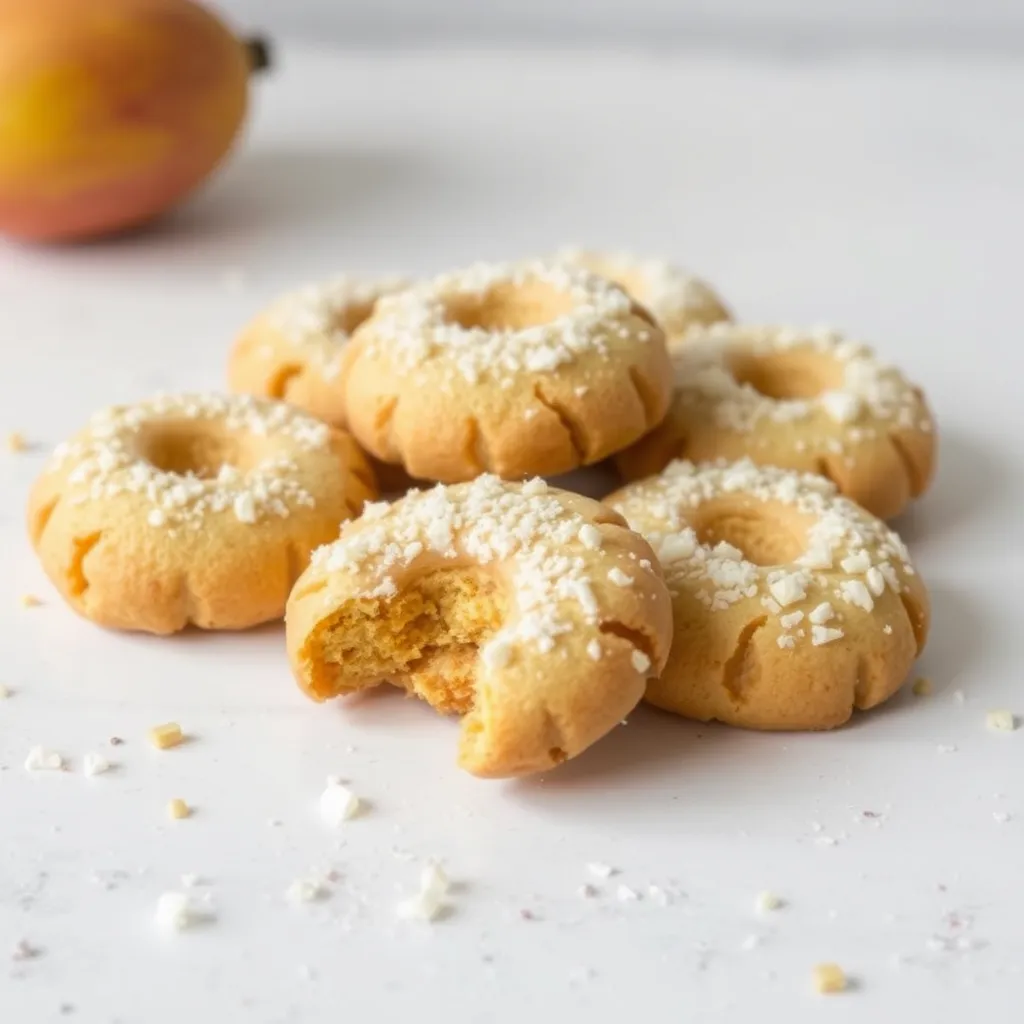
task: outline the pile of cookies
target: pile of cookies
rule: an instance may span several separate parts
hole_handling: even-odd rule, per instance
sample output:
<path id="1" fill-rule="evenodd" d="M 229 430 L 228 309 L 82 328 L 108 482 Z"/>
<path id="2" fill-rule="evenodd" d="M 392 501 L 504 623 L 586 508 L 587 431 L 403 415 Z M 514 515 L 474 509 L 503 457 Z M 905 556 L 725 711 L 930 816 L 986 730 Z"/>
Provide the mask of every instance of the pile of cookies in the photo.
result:
<path id="1" fill-rule="evenodd" d="M 283 296 L 245 328 L 229 356 L 229 394 L 175 395 L 102 411 L 56 452 L 31 492 L 29 534 L 49 578 L 76 611 L 104 626 L 169 634 L 185 628 L 240 629 L 285 616 L 287 647 L 296 681 L 317 702 L 388 682 L 461 719 L 459 763 L 477 776 L 502 777 L 542 771 L 585 750 L 643 699 L 689 718 L 771 730 L 828 729 L 890 697 L 902 684 L 928 636 L 929 600 L 902 541 L 884 524 L 928 488 L 934 469 L 935 430 L 922 393 L 865 346 L 833 332 L 737 324 L 709 286 L 669 264 L 565 249 L 548 259 L 501 265 L 480 264 L 426 281 L 337 279 Z M 613 464 L 625 486 L 597 502 L 544 480 L 596 462 Z"/>

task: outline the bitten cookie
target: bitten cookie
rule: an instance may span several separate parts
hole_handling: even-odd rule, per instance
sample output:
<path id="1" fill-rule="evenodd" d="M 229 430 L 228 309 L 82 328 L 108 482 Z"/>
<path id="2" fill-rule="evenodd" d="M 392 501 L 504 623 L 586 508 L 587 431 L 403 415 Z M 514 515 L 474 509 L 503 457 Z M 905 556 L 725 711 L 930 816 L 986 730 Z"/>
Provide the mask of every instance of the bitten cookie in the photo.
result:
<path id="1" fill-rule="evenodd" d="M 671 390 L 671 369 L 662 331 L 618 286 L 583 269 L 554 264 L 530 263 L 511 265 L 478 265 L 381 299 L 373 316 L 356 331 L 343 373 L 345 401 L 351 430 L 364 448 L 384 462 L 399 463 L 414 477 L 458 483 L 489 471 L 508 479 L 555 474 L 598 461 L 636 440 L 663 417 Z"/>
<path id="2" fill-rule="evenodd" d="M 898 370 L 879 361 L 869 348 L 833 332 L 722 324 L 689 333 L 687 344 L 673 351 L 676 387 L 669 413 L 657 429 L 617 457 L 616 464 L 627 481 L 660 471 L 673 457 L 701 461 L 749 457 L 755 462 L 819 474 L 832 480 L 841 492 L 881 518 L 893 518 L 929 487 L 934 473 L 936 437 L 933 421 L 921 391 L 909 383 Z"/>
<path id="3" fill-rule="evenodd" d="M 624 252 L 604 253 L 569 247 L 556 254 L 556 259 L 586 268 L 619 284 L 633 298 L 652 313 L 666 334 L 670 348 L 674 348 L 691 328 L 732 320 L 732 314 L 721 298 L 706 282 L 677 266 L 661 260 L 641 258 Z"/>
<path id="4" fill-rule="evenodd" d="M 623 488 L 606 499 L 656 549 L 672 596 L 674 636 L 669 662 L 661 677 L 650 682 L 646 699 L 663 708 L 699 720 L 715 719 L 746 728 L 818 730 L 835 727 L 849 719 L 853 708 L 866 709 L 883 702 L 900 687 L 925 644 L 929 625 L 929 597 L 900 538 L 880 521 L 837 493 L 832 484 L 820 477 L 744 462 L 697 466 L 674 461 L 660 475 Z"/>
<path id="5" fill-rule="evenodd" d="M 618 515 L 596 501 L 555 489 L 538 479 L 519 485 L 485 474 L 471 483 L 413 492 L 393 504 L 368 504 L 362 516 L 344 527 L 339 540 L 318 552 L 290 596 L 286 618 L 287 645 L 295 677 L 306 694 L 318 702 L 390 681 L 444 712 L 462 715 L 459 765 L 480 777 L 507 777 L 542 771 L 580 753 L 615 726 L 642 698 L 646 681 L 664 667 L 672 630 L 668 594 L 651 548 Z"/>
<path id="6" fill-rule="evenodd" d="M 281 617 L 291 585 L 306 566 L 312 550 L 337 536 L 340 521 L 360 513 L 364 500 L 376 496 L 372 473 L 352 438 L 282 403 L 249 397 L 184 394 L 98 412 L 79 435 L 59 446 L 31 492 L 28 510 L 29 536 L 48 576 L 73 609 L 102 626 L 169 634 L 191 623 L 206 629 L 239 629 Z"/>
<path id="7" fill-rule="evenodd" d="M 340 375 L 351 333 L 372 314 L 378 298 L 406 286 L 405 280 L 394 276 L 368 280 L 342 274 L 327 281 L 290 291 L 276 300 L 244 329 L 233 347 L 228 364 L 228 387 L 234 392 L 282 399 L 338 427 L 347 425 Z"/>

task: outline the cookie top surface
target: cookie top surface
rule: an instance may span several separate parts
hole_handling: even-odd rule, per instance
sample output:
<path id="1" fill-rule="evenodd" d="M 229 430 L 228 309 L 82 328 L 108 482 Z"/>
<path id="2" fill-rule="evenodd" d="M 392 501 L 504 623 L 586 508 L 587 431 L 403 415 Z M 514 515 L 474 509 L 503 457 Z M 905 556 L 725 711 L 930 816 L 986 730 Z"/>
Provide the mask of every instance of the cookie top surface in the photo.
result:
<path id="1" fill-rule="evenodd" d="M 528 643 L 543 653 L 552 649 L 559 635 L 572 629 L 574 621 L 597 623 L 600 607 L 593 588 L 593 574 L 604 562 L 625 561 L 625 554 L 602 553 L 604 541 L 596 522 L 623 524 L 596 501 L 552 488 L 538 478 L 519 486 L 485 474 L 471 483 L 411 492 L 397 502 L 367 504 L 360 519 L 346 525 L 339 540 L 313 554 L 313 569 L 346 576 L 343 587 L 351 593 L 350 579 L 359 580 L 352 596 L 389 598 L 397 592 L 396 576 L 420 558 L 431 555 L 442 561 L 464 557 L 478 564 L 507 563 L 520 615 L 489 644 Z M 603 580 L 627 588 L 634 581 L 604 565 Z M 635 562 L 635 573 L 658 574 L 652 563 Z"/>
<path id="2" fill-rule="evenodd" d="M 361 322 L 371 315 L 378 300 L 384 295 L 400 290 L 409 282 L 396 274 L 373 278 L 340 274 L 323 281 L 293 289 L 281 295 L 262 314 L 263 323 L 289 344 L 305 350 L 306 355 L 318 361 L 320 371 L 328 378 L 338 373 L 341 367 L 340 352 Z"/>
<path id="3" fill-rule="evenodd" d="M 722 323 L 688 331 L 684 344 L 672 350 L 676 382 L 675 409 L 692 409 L 719 429 L 745 434 L 776 424 L 796 424 L 813 420 L 852 432 L 878 422 L 928 432 L 933 425 L 919 393 L 898 369 L 879 360 L 871 348 L 834 330 L 765 326 L 744 326 Z"/>
<path id="4" fill-rule="evenodd" d="M 321 466 L 337 471 L 337 457 L 331 452 L 331 428 L 283 403 L 251 397 L 210 394 L 161 395 L 139 404 L 109 407 L 95 414 L 81 433 L 56 448 L 44 473 L 59 477 L 67 501 L 77 506 L 130 495 L 146 504 L 149 525 L 199 529 L 210 513 L 228 513 L 242 523 L 252 523 L 266 516 L 287 518 L 295 508 L 315 504 L 307 484 Z"/>
<path id="5" fill-rule="evenodd" d="M 832 620 L 840 615 L 870 614 L 887 590 L 898 596 L 917 583 L 908 550 L 898 535 L 853 502 L 840 496 L 830 482 L 819 476 L 742 462 L 699 465 L 676 460 L 657 476 L 629 485 L 609 496 L 605 501 L 651 542 L 660 559 L 670 592 L 692 596 L 713 613 L 753 600 L 781 623 L 780 647 L 806 640 L 817 646 L 841 638 L 843 633 Z M 742 540 L 744 551 L 729 540 Z"/>
<path id="6" fill-rule="evenodd" d="M 386 357 L 396 374 L 412 377 L 429 368 L 439 373 L 442 384 L 476 385 L 488 381 L 506 388 L 520 378 L 550 372 L 588 356 L 603 357 L 625 340 L 642 343 L 654 340 L 661 332 L 638 317 L 633 302 L 621 288 L 588 270 L 561 264 L 532 262 L 516 264 L 477 264 L 465 270 L 445 275 L 380 300 L 374 315 L 358 333 L 370 355 Z"/>
<path id="7" fill-rule="evenodd" d="M 650 311 L 669 334 L 675 335 L 695 325 L 708 324 L 731 319 L 728 309 L 716 293 L 706 282 L 680 266 L 661 259 L 642 257 L 627 251 L 600 252 L 576 247 L 565 247 L 556 254 L 556 260 L 587 268 L 616 282 Z"/>

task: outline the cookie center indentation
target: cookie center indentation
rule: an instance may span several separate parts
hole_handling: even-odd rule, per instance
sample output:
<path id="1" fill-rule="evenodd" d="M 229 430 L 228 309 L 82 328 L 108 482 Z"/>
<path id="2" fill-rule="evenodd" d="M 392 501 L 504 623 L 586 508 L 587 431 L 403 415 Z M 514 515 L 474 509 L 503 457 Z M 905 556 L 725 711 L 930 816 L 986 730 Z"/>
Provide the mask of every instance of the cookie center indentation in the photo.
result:
<path id="1" fill-rule="evenodd" d="M 814 398 L 827 391 L 840 388 L 843 382 L 842 369 L 835 360 L 823 354 L 809 351 L 780 351 L 768 353 L 741 352 L 732 354 L 729 360 L 730 370 L 738 383 L 747 385 L 766 397 L 781 400 Z"/>
<path id="2" fill-rule="evenodd" d="M 449 297 L 446 304 L 446 312 L 448 320 L 466 329 L 481 329 L 489 331 L 518 331 L 547 324 L 570 312 L 575 304 L 570 295 L 542 282 L 515 284 L 502 282 L 479 294 L 463 293 Z"/>
<path id="3" fill-rule="evenodd" d="M 164 472 L 207 479 L 217 478 L 226 466 L 241 471 L 252 468 L 253 462 L 251 447 L 244 438 L 223 430 L 189 420 L 176 421 L 172 420 L 144 427 L 140 438 L 143 457 L 155 467 Z"/>
<path id="4" fill-rule="evenodd" d="M 701 543 L 713 547 L 723 541 L 740 551 L 746 560 L 758 566 L 775 566 L 793 563 L 806 548 L 806 531 L 801 523 L 791 523 L 789 518 L 778 514 L 768 507 L 742 507 L 717 505 L 701 509 L 693 518 L 693 526 Z"/>

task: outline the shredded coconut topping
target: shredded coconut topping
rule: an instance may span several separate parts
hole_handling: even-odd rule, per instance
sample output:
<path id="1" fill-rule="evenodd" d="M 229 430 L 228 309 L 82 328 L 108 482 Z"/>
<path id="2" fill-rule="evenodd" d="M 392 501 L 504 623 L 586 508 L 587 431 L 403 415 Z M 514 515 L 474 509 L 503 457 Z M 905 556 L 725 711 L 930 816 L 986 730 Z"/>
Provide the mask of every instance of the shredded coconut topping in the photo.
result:
<path id="1" fill-rule="evenodd" d="M 150 507 L 145 519 L 153 529 L 184 527 L 200 530 L 208 514 L 230 511 L 240 523 L 252 524 L 265 517 L 287 518 L 296 507 L 314 505 L 313 496 L 303 486 L 295 460 L 278 450 L 244 471 L 225 463 L 213 477 L 162 469 L 148 458 L 146 440 L 172 424 L 190 421 L 213 424 L 231 433 L 286 441 L 287 449 L 300 452 L 326 450 L 330 435 L 328 426 L 283 403 L 247 396 L 230 396 L 215 394 L 162 395 L 137 405 L 111 407 L 95 414 L 81 435 L 57 447 L 48 466 L 50 472 L 66 472 L 72 505 L 130 494 L 141 496 Z"/>
<path id="2" fill-rule="evenodd" d="M 445 386 L 459 379 L 474 385 L 486 378 L 508 387 L 520 375 L 553 371 L 587 353 L 607 356 L 617 338 L 627 337 L 642 342 L 654 336 L 633 314 L 631 300 L 620 287 L 582 268 L 557 263 L 527 262 L 514 264 L 476 264 L 465 270 L 444 275 L 401 292 L 380 298 L 366 346 L 369 354 L 388 358 L 398 373 L 411 374 L 430 364 L 440 365 Z M 469 300 L 483 304 L 496 289 L 520 288 L 540 284 L 568 297 L 572 307 L 544 323 L 517 329 L 465 326 L 451 316 L 452 305 Z"/>
<path id="3" fill-rule="evenodd" d="M 657 477 L 628 486 L 610 499 L 609 504 L 652 544 L 663 565 L 667 584 L 672 594 L 690 593 L 711 610 L 723 610 L 745 599 L 756 599 L 775 618 L 782 633 L 777 644 L 785 650 L 806 639 L 805 618 L 811 623 L 810 642 L 817 646 L 843 637 L 842 629 L 824 624 L 859 611 L 870 613 L 878 596 L 871 584 L 881 578 L 885 587 L 899 595 L 913 571 L 905 545 L 893 531 L 852 502 L 838 495 L 834 486 L 824 478 L 742 461 L 735 463 L 720 462 L 698 466 L 684 461 L 673 462 Z M 809 565 L 803 555 L 787 566 L 759 566 L 726 541 L 703 543 L 692 524 L 700 507 L 723 498 L 756 511 L 757 505 L 785 505 L 808 519 L 804 550 L 813 554 Z M 843 610 L 839 612 L 824 595 L 831 595 Z"/>
<path id="4" fill-rule="evenodd" d="M 661 259 L 641 258 L 630 252 L 595 253 L 576 247 L 566 247 L 556 254 L 556 260 L 584 267 L 607 276 L 624 287 L 669 330 L 685 329 L 689 324 L 710 322 L 721 318 L 722 305 L 716 294 L 701 280 L 685 269 Z"/>
<path id="5" fill-rule="evenodd" d="M 481 655 L 487 668 L 507 665 L 518 646 L 531 645 L 543 654 L 553 649 L 559 636 L 571 631 L 578 620 L 593 624 L 599 620 L 599 606 L 587 569 L 590 550 L 583 516 L 569 509 L 561 496 L 539 478 L 518 486 L 487 474 L 467 484 L 435 487 L 425 491 L 414 490 L 395 503 L 368 503 L 359 519 L 345 525 L 338 541 L 314 551 L 312 563 L 329 572 L 363 573 L 368 577 L 360 597 L 386 597 L 396 592 L 392 574 L 427 552 L 452 560 L 463 553 L 482 565 L 502 559 L 510 567 L 517 609 L 505 626 L 490 638 Z M 633 581 L 620 571 L 613 583 L 627 587 Z"/>
<path id="6" fill-rule="evenodd" d="M 826 421 L 841 427 L 841 437 L 855 443 L 875 436 L 871 420 L 904 428 L 931 429 L 930 419 L 914 389 L 898 370 L 881 362 L 867 345 L 846 339 L 841 333 L 825 329 L 801 330 L 785 327 L 753 327 L 719 323 L 687 331 L 686 343 L 673 350 L 677 392 L 675 401 L 695 414 L 710 418 L 719 428 L 746 435 L 769 423 L 782 424 L 806 420 L 823 413 Z M 738 380 L 732 367 L 783 353 L 807 353 L 808 358 L 833 364 L 840 384 L 811 398 L 775 398 L 760 393 L 751 384 Z M 831 436 L 825 450 L 842 453 L 844 443 Z"/>
<path id="7" fill-rule="evenodd" d="M 396 292 L 407 286 L 408 282 L 399 276 L 388 276 L 377 279 L 362 279 L 342 274 L 321 282 L 292 290 L 279 297 L 265 313 L 267 323 L 278 331 L 292 345 L 304 347 L 324 377 L 330 379 L 340 371 L 342 351 L 350 338 L 357 312 L 370 312 L 382 296 Z"/>

